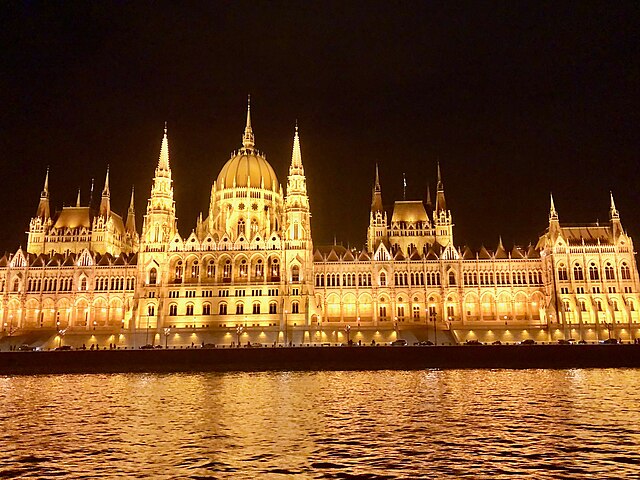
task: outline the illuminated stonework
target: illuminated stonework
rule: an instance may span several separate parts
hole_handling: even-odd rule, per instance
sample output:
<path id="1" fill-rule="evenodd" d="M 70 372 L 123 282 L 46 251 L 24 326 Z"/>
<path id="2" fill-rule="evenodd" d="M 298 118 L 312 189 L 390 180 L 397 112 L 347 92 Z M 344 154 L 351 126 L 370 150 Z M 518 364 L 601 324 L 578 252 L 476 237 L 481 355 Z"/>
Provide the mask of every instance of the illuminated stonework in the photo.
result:
<path id="1" fill-rule="evenodd" d="M 325 341 L 325 330 L 333 331 L 333 339 L 346 340 L 343 332 L 367 341 L 385 331 L 397 336 L 399 330 L 436 331 L 453 342 L 469 339 L 508 339 L 512 331 L 530 332 L 547 340 L 570 338 L 596 340 L 612 334 L 624 338 L 639 338 L 639 282 L 632 241 L 623 230 L 612 196 L 609 223 L 577 226 L 560 225 L 552 197 L 548 230 L 533 247 L 505 249 L 501 241 L 494 251 L 454 246 L 452 214 L 447 208 L 439 166 L 435 204 L 418 200 L 395 201 L 390 222 L 382 202 L 382 190 L 376 168 L 366 247 L 359 251 L 336 245 L 314 249 L 311 235 L 310 208 L 297 126 L 285 193 L 266 157 L 256 149 L 249 109 L 241 147 L 224 165 L 212 185 L 208 213 L 185 239 L 178 232 L 166 127 L 140 236 L 136 230 L 132 196 L 126 222 L 110 208 L 108 171 L 99 208 L 83 205 L 79 197 L 76 205 L 50 215 L 48 173 L 35 217 L 30 222 L 27 249 L 0 259 L 1 315 L 5 333 L 53 329 L 69 332 L 98 331 L 117 333 L 153 332 L 156 337 L 168 328 L 175 332 L 226 332 L 225 336 L 240 340 L 240 332 L 273 332 L 269 340 L 286 341 L 288 328 L 303 342 Z"/>

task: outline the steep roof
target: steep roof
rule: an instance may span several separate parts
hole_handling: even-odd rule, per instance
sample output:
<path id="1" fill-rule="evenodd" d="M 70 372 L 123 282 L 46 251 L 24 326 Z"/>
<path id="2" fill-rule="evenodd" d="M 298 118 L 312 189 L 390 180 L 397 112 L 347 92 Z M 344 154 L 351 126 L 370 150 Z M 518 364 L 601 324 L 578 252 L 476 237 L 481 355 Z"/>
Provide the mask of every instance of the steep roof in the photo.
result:
<path id="1" fill-rule="evenodd" d="M 391 222 L 398 222 L 402 221 L 410 223 L 421 222 L 428 222 L 428 217 L 422 201 L 420 200 L 413 200 L 409 201 L 395 201 Z"/>

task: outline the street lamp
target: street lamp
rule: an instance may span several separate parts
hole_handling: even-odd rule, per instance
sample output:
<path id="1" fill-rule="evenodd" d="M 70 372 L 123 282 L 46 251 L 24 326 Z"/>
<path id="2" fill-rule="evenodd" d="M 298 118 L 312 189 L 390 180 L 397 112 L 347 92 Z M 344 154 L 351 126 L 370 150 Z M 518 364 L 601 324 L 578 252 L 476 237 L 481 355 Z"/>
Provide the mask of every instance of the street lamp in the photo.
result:
<path id="1" fill-rule="evenodd" d="M 165 349 L 169 348 L 168 347 L 168 338 L 170 334 L 171 330 L 171 328 L 169 327 L 165 327 L 163 331 L 165 338 Z"/>
<path id="2" fill-rule="evenodd" d="M 236 329 L 237 339 L 237 346 L 240 347 L 240 337 L 243 332 L 244 328 L 242 325 L 238 325 Z"/>
<path id="3" fill-rule="evenodd" d="M 347 345 L 351 346 L 350 345 L 350 334 L 351 326 L 346 324 L 345 331 L 347 335 Z"/>

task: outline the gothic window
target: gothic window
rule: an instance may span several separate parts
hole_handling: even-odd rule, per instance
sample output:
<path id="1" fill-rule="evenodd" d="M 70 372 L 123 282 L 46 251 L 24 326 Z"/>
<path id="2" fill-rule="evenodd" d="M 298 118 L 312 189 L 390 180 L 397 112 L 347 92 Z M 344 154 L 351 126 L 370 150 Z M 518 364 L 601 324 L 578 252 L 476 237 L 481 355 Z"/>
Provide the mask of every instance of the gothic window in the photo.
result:
<path id="1" fill-rule="evenodd" d="M 599 280 L 599 271 L 597 267 L 594 263 L 591 263 L 589 267 L 589 276 L 591 281 L 595 281 Z"/>
<path id="2" fill-rule="evenodd" d="M 82 291 L 86 291 L 87 289 L 87 279 L 83 277 L 80 284 L 80 290 Z"/>
<path id="3" fill-rule="evenodd" d="M 251 220 L 251 227 L 250 225 L 251 235 L 252 237 L 258 233 L 258 223 L 256 219 L 255 218 Z"/>
<path id="4" fill-rule="evenodd" d="M 169 307 L 169 315 L 172 316 L 177 316 L 177 304 L 171 304 Z"/>
<path id="5" fill-rule="evenodd" d="M 277 259 L 273 259 L 271 266 L 271 280 L 274 281 L 278 281 L 280 276 L 280 267 Z"/>
<path id="6" fill-rule="evenodd" d="M 292 282 L 299 282 L 300 280 L 300 270 L 299 266 L 296 265 L 292 267 Z"/>
<path id="7" fill-rule="evenodd" d="M 631 279 L 630 270 L 629 266 L 625 263 L 623 263 L 621 267 L 621 276 L 623 280 L 629 280 Z"/>
<path id="8" fill-rule="evenodd" d="M 155 306 L 153 305 L 149 305 L 148 308 L 148 315 L 149 317 L 153 317 L 155 314 Z"/>
<path id="9" fill-rule="evenodd" d="M 213 278 L 215 275 L 215 265 L 213 261 L 214 260 L 212 260 L 208 262 L 207 267 L 207 278 Z"/>
<path id="10" fill-rule="evenodd" d="M 563 303 L 564 311 L 566 312 L 570 312 L 571 310 L 570 304 L 568 300 L 564 300 Z"/>
<path id="11" fill-rule="evenodd" d="M 194 305 L 192 304 L 188 304 L 186 307 L 186 315 L 193 315 L 194 309 Z"/>
<path id="12" fill-rule="evenodd" d="M 269 305 L 269 314 L 276 314 L 277 312 L 277 305 L 275 302 L 271 302 Z"/>
<path id="13" fill-rule="evenodd" d="M 264 275 L 264 265 L 262 260 L 260 259 L 259 259 L 256 264 L 255 269 L 255 277 L 260 278 L 262 278 Z"/>
<path id="14" fill-rule="evenodd" d="M 616 300 L 612 300 L 611 303 L 613 312 L 614 311 L 618 311 L 618 305 Z"/>
<path id="15" fill-rule="evenodd" d="M 195 279 L 197 279 L 199 276 L 199 266 L 197 261 L 194 261 L 191 268 L 191 277 Z"/>
<path id="16" fill-rule="evenodd" d="M 629 310 L 631 311 L 635 311 L 635 305 L 634 301 L 630 300 L 629 301 Z"/>
<path id="17" fill-rule="evenodd" d="M 455 275 L 453 271 L 450 271 L 448 276 L 449 280 L 449 285 L 451 286 L 455 286 L 456 284 L 456 279 Z"/>
<path id="18" fill-rule="evenodd" d="M 245 229 L 245 223 L 244 219 L 240 218 L 238 221 L 237 228 L 237 236 L 239 237 L 243 235 L 244 235 Z"/>
<path id="19" fill-rule="evenodd" d="M 219 315 L 226 315 L 227 313 L 227 304 L 225 303 L 220 303 L 219 306 Z"/>
<path id="20" fill-rule="evenodd" d="M 615 279 L 615 275 L 614 270 L 611 264 L 610 263 L 606 263 L 604 271 L 605 271 L 605 278 L 608 280 L 613 280 Z"/>
<path id="21" fill-rule="evenodd" d="M 14 281 L 13 288 L 13 292 L 18 292 L 19 290 L 19 280 L 17 277 Z"/>
<path id="22" fill-rule="evenodd" d="M 602 310 L 602 304 L 600 300 L 596 300 L 595 302 L 596 306 L 596 310 L 599 312 L 603 311 Z"/>
<path id="23" fill-rule="evenodd" d="M 420 308 L 418 305 L 414 305 L 412 310 L 413 312 L 413 319 L 417 321 L 420 317 Z"/>
<path id="24" fill-rule="evenodd" d="M 580 300 L 579 302 L 580 304 L 580 311 L 582 312 L 586 312 L 587 310 L 586 308 L 586 304 L 584 300 Z"/>
<path id="25" fill-rule="evenodd" d="M 292 311 L 291 313 L 295 314 L 299 313 L 299 304 L 297 301 L 293 301 L 295 302 L 292 302 Z"/>
<path id="26" fill-rule="evenodd" d="M 240 303 L 236 304 L 236 314 L 239 315 L 243 314 L 244 312 L 244 305 L 243 303 Z"/>
<path id="27" fill-rule="evenodd" d="M 248 269 L 247 260 L 245 259 L 244 258 L 241 262 L 239 269 L 239 273 L 240 277 L 247 277 Z"/>
<path id="28" fill-rule="evenodd" d="M 453 320 L 455 312 L 454 306 L 452 305 L 448 305 L 447 308 L 447 316 L 449 321 Z"/>
<path id="29" fill-rule="evenodd" d="M 386 286 L 386 274 L 383 272 L 380 273 L 379 282 L 381 286 Z"/>
<path id="30" fill-rule="evenodd" d="M 149 273 L 149 284 L 151 285 L 155 285 L 157 282 L 157 272 L 156 268 L 152 268 Z"/>
<path id="31" fill-rule="evenodd" d="M 404 319 L 405 314 L 405 310 L 403 305 L 398 305 L 397 308 L 397 317 L 400 319 Z"/>
<path id="32" fill-rule="evenodd" d="M 202 308 L 202 315 L 210 315 L 211 313 L 211 304 L 207 303 L 205 303 Z"/>
<path id="33" fill-rule="evenodd" d="M 386 320 L 387 314 L 386 306 L 382 305 L 379 308 L 379 316 L 381 320 Z"/>
<path id="34" fill-rule="evenodd" d="M 252 307 L 252 313 L 255 314 L 260 314 L 260 303 L 254 303 Z"/>
<path id="35" fill-rule="evenodd" d="M 583 270 L 581 265 L 580 264 L 576 264 L 574 267 L 574 279 L 580 281 L 584 280 Z"/>
<path id="36" fill-rule="evenodd" d="M 179 282 L 182 280 L 183 270 L 182 261 L 178 261 L 178 262 L 175 268 L 175 280 Z"/>
<path id="37" fill-rule="evenodd" d="M 231 279 L 232 267 L 230 260 L 227 260 L 223 268 L 223 282 L 230 282 Z"/>
<path id="38" fill-rule="evenodd" d="M 567 281 L 568 279 L 568 273 L 567 268 L 564 264 L 560 264 L 558 268 L 558 277 L 559 281 Z"/>

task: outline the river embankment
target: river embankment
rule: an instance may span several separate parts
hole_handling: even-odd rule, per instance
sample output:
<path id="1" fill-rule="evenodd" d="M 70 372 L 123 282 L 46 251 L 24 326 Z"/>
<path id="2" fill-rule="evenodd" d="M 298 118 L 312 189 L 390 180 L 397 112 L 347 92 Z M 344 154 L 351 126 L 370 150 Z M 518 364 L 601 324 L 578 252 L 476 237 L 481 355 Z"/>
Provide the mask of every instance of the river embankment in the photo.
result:
<path id="1" fill-rule="evenodd" d="M 364 370 L 467 369 L 481 368 L 485 369 L 568 368 L 640 368 L 640 345 L 631 344 L 617 345 L 600 345 L 487 345 L 429 346 L 275 347 L 243 348 L 202 348 L 134 350 L 88 350 L 13 352 L 0 352 L 0 375 L 25 374 L 164 372 L 221 371 L 313 370 Z"/>

